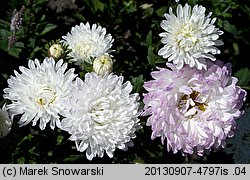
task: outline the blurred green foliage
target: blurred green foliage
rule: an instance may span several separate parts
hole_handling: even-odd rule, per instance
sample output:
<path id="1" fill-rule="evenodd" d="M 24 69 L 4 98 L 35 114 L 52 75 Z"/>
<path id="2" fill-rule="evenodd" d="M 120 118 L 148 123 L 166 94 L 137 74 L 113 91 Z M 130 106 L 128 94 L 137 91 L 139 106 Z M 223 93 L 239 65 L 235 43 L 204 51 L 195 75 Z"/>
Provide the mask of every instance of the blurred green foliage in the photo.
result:
<path id="1" fill-rule="evenodd" d="M 250 108 L 248 108 L 243 116 L 238 119 L 237 121 L 238 129 L 237 129 L 233 138 L 227 140 L 227 146 L 228 146 L 225 150 L 225 152 L 229 154 L 233 154 L 233 158 L 235 162 L 235 163 L 239 164 L 240 163 L 249 164 L 250 162 L 250 150 L 249 152 L 250 144 L 250 122 L 249 124 L 250 116 Z"/>
<path id="2" fill-rule="evenodd" d="M 158 34 L 163 31 L 160 26 L 160 22 L 164 19 L 163 14 L 167 12 L 170 5 L 174 10 L 178 4 L 173 0 L 144 0 L 138 1 L 132 0 L 20 0 L 8 0 L 1 4 L 0 15 L 0 87 L 1 91 L 7 87 L 7 80 L 20 65 L 27 66 L 27 59 L 43 59 L 46 54 L 46 44 L 61 38 L 74 26 L 82 22 L 97 23 L 106 28 L 108 33 L 111 33 L 115 40 L 113 44 L 114 68 L 114 73 L 124 75 L 125 79 L 131 81 L 133 85 L 133 92 L 138 92 L 141 96 L 144 92 L 143 82 L 150 79 L 150 72 L 158 66 L 164 66 L 165 60 L 158 56 L 157 52 L 161 46 L 160 38 Z M 171 152 L 167 153 L 159 138 L 153 141 L 150 139 L 151 133 L 150 127 L 146 127 L 146 118 L 140 117 L 143 128 L 137 132 L 137 138 L 133 140 L 134 146 L 126 151 L 116 150 L 113 160 L 107 157 L 101 158 L 94 158 L 92 162 L 87 160 L 84 153 L 76 151 L 74 143 L 68 140 L 69 135 L 63 131 L 46 129 L 40 132 L 37 127 L 27 126 L 20 128 L 17 123 L 19 117 L 16 117 L 11 132 L 6 138 L 0 139 L 0 163 L 234 163 L 241 163 L 244 158 L 249 160 L 249 139 L 241 134 L 249 131 L 250 127 L 241 131 L 241 127 L 249 121 L 249 109 L 248 114 L 239 120 L 239 133 L 235 137 L 228 141 L 228 149 L 219 151 L 213 151 L 205 157 L 201 158 L 191 156 L 185 157 L 178 153 L 174 156 Z M 191 5 L 199 4 L 207 7 L 207 12 L 213 12 L 213 17 L 217 17 L 217 26 L 225 32 L 221 37 L 225 44 L 219 47 L 222 53 L 216 57 L 222 61 L 232 63 L 233 75 L 239 78 L 239 84 L 250 94 L 250 71 L 248 65 L 250 43 L 249 39 L 250 29 L 250 0 L 187 0 L 179 0 L 183 6 L 187 2 Z M 25 7 L 21 28 L 14 34 L 10 29 L 11 18 L 15 8 L 18 12 L 23 6 Z M 80 77 L 84 77 L 84 72 L 74 66 Z M 239 141 L 243 143 L 247 141 L 244 146 L 248 148 L 242 151 L 242 145 L 238 146 Z M 245 104 L 244 108 L 249 107 L 249 94 Z M 0 95 L 0 106 L 6 102 Z M 15 41 L 10 43 L 9 39 L 15 35 Z"/>

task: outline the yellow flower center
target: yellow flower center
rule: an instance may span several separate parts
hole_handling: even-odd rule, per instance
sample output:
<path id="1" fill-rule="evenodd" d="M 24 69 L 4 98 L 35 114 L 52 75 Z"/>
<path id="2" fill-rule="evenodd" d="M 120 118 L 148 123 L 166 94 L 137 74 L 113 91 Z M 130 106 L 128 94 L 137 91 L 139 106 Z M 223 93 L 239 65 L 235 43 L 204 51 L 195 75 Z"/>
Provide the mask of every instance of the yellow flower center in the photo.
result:
<path id="1" fill-rule="evenodd" d="M 40 88 L 37 93 L 38 98 L 35 101 L 40 105 L 44 107 L 45 107 L 49 106 L 55 102 L 57 95 L 56 97 L 56 92 L 54 88 L 50 86 L 44 86 Z"/>
<path id="2" fill-rule="evenodd" d="M 91 42 L 85 43 L 79 43 L 75 46 L 74 50 L 78 53 L 79 56 L 85 58 L 83 57 L 88 56 L 94 51 L 95 43 L 90 41 Z"/>
<path id="3" fill-rule="evenodd" d="M 185 51 L 189 51 L 198 41 L 197 33 L 196 28 L 191 25 L 187 23 L 183 25 L 180 29 L 176 36 L 176 41 L 177 43 L 180 47 L 182 49 Z"/>
<path id="4" fill-rule="evenodd" d="M 200 93 L 196 91 L 194 91 L 189 95 L 186 94 L 182 96 L 179 102 L 179 104 L 178 106 L 181 112 L 185 113 L 183 114 L 188 114 L 187 116 L 191 115 L 192 116 L 198 113 L 198 109 L 199 110 L 204 112 L 205 111 L 207 107 L 207 103 L 201 103 L 197 101 L 197 98 Z"/>

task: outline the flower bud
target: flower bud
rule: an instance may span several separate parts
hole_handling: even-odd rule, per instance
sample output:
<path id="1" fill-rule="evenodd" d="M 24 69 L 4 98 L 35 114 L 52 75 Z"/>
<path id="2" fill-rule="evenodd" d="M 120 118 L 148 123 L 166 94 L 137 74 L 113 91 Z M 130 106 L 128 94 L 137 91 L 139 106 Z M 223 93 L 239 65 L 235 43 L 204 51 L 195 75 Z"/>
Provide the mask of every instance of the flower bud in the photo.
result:
<path id="1" fill-rule="evenodd" d="M 93 71 L 97 73 L 99 75 L 104 75 L 107 71 L 109 74 L 112 70 L 113 66 L 113 62 L 110 56 L 108 55 L 102 55 L 102 56 L 95 58 L 95 59 L 93 63 Z"/>
<path id="2" fill-rule="evenodd" d="M 64 49 L 62 45 L 60 44 L 53 44 L 49 49 L 49 56 L 50 56 L 57 60 L 63 57 L 64 55 Z"/>

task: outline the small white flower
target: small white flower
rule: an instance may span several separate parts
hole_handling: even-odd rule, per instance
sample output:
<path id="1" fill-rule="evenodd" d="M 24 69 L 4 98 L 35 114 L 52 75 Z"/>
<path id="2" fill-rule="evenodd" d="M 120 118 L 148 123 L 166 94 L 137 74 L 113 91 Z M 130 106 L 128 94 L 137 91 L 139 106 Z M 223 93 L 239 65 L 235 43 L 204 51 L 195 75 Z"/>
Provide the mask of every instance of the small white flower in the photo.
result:
<path id="1" fill-rule="evenodd" d="M 14 116 L 19 114 L 22 115 L 19 122 L 21 126 L 26 125 L 32 121 L 34 127 L 39 119 L 40 121 L 39 126 L 41 130 L 45 129 L 47 123 L 50 122 L 50 126 L 53 130 L 56 124 L 60 128 L 60 122 L 58 114 L 62 107 L 61 100 L 69 95 L 71 85 L 72 81 L 76 76 L 73 69 L 66 71 L 67 67 L 67 63 L 63 63 L 63 60 L 59 60 L 56 64 L 53 58 L 45 58 L 42 64 L 36 59 L 34 60 L 29 60 L 28 65 L 29 69 L 22 66 L 18 67 L 22 74 L 20 74 L 16 71 L 14 71 L 16 77 L 12 76 L 8 80 L 8 88 L 4 89 L 4 98 L 12 101 L 12 103 L 6 106 L 6 109 Z"/>
<path id="2" fill-rule="evenodd" d="M 181 69 L 185 63 L 191 67 L 195 67 L 195 66 L 199 69 L 206 69 L 206 58 L 214 61 L 216 60 L 213 55 L 220 53 L 220 50 L 215 47 L 223 44 L 221 40 L 218 40 L 219 36 L 224 33 L 214 26 L 216 18 L 211 19 L 211 12 L 206 16 L 205 14 L 206 8 L 202 6 L 195 5 L 193 9 L 187 4 L 183 7 L 179 4 L 177 7 L 177 16 L 172 13 L 172 8 L 169 9 L 169 13 L 164 15 L 166 19 L 162 21 L 160 25 L 166 32 L 160 33 L 161 41 L 165 46 L 159 50 L 158 54 L 164 58 L 168 58 L 168 62 L 174 61 L 172 62 L 177 65 L 177 69 Z"/>
<path id="3" fill-rule="evenodd" d="M 93 23 L 92 28 L 88 22 L 85 24 L 81 23 L 72 28 L 70 33 L 67 33 L 67 35 L 62 37 L 63 38 L 62 43 L 63 43 L 69 47 L 69 49 L 73 52 L 70 52 L 69 56 L 73 58 L 72 61 L 79 65 L 85 62 L 92 64 L 93 58 L 95 58 L 103 55 L 112 51 L 109 49 L 111 48 L 113 41 L 111 34 L 106 34 L 106 28 L 102 28 L 101 26 L 96 26 L 98 25 Z"/>
<path id="4" fill-rule="evenodd" d="M 103 76 L 98 76 L 95 72 L 85 74 L 85 79 L 84 83 L 81 79 L 77 78 L 71 89 L 71 96 L 68 100 L 64 102 L 65 108 L 61 114 L 65 117 L 61 123 L 61 128 L 71 134 L 70 140 L 75 141 L 77 150 L 81 152 L 86 151 L 86 156 L 90 161 L 94 156 L 103 157 L 105 151 L 109 157 L 113 157 L 113 154 L 116 148 L 126 150 L 128 145 L 129 146 L 133 145 L 131 139 L 136 138 L 135 131 L 140 127 L 138 118 L 139 114 L 138 110 L 139 106 L 139 94 L 130 94 L 132 90 L 132 86 L 130 82 L 123 83 L 123 77 L 110 74 L 106 74 Z"/>
<path id="5" fill-rule="evenodd" d="M 95 72 L 99 75 L 103 75 L 107 72 L 109 73 L 111 72 L 113 67 L 113 63 L 112 58 L 108 55 L 104 55 L 96 58 L 95 59 L 93 63 L 93 68 L 94 72 Z"/>
<path id="6" fill-rule="evenodd" d="M 6 135 L 10 132 L 13 121 L 13 119 L 9 117 L 7 110 L 6 112 L 5 103 L 3 107 L 2 108 L 1 110 L 0 108 L 0 138 L 4 138 L 2 137 L 8 136 Z"/>

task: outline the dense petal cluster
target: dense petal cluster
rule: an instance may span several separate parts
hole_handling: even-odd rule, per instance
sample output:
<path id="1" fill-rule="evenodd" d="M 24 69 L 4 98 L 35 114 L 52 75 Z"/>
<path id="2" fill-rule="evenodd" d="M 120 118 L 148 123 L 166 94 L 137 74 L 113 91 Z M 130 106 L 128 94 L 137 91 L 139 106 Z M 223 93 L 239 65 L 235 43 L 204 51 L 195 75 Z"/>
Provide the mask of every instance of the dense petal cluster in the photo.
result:
<path id="1" fill-rule="evenodd" d="M 214 148 L 224 147 L 226 138 L 232 136 L 236 124 L 235 119 L 239 117 L 242 113 L 240 109 L 245 100 L 246 92 L 237 85 L 237 78 L 231 76 L 230 67 L 227 65 L 208 65 L 208 70 L 198 70 L 185 65 L 182 69 L 178 70 L 172 63 L 167 65 L 172 69 L 162 68 L 157 71 L 152 72 L 153 80 L 145 82 L 144 86 L 148 93 L 144 94 L 144 101 L 145 105 L 143 115 L 149 116 L 147 124 L 152 127 L 152 134 L 151 138 L 161 137 L 162 143 L 166 142 L 168 151 L 172 150 L 175 154 L 179 151 L 189 154 L 197 153 L 199 155 L 203 155 L 205 151 Z"/>
<path id="2" fill-rule="evenodd" d="M 110 48 L 111 48 L 113 41 L 111 34 L 106 34 L 106 28 L 101 28 L 103 27 L 96 25 L 98 24 L 93 24 L 91 27 L 88 22 L 85 24 L 81 23 L 72 28 L 70 34 L 68 31 L 67 35 L 62 37 L 63 38 L 62 43 L 69 46 L 68 47 L 71 51 L 68 55 L 73 58 L 72 61 L 79 65 L 85 62 L 87 62 L 91 64 L 93 63 L 93 58 L 95 58 L 111 52 Z"/>
<path id="3" fill-rule="evenodd" d="M 168 62 L 172 62 L 177 65 L 178 70 L 182 68 L 184 64 L 188 64 L 191 67 L 196 67 L 199 69 L 206 69 L 206 58 L 214 61 L 216 60 L 213 55 L 220 53 L 220 50 L 215 47 L 223 44 L 221 40 L 218 40 L 219 36 L 224 33 L 214 26 L 216 18 L 211 19 L 211 12 L 206 16 L 205 14 L 206 8 L 202 6 L 195 5 L 193 8 L 187 4 L 183 7 L 179 4 L 177 7 L 177 15 L 173 14 L 171 7 L 169 10 L 169 14 L 167 13 L 163 16 L 167 19 L 162 21 L 160 25 L 166 32 L 160 33 L 161 41 L 165 46 L 159 50 L 158 54 L 164 58 L 168 58 Z"/>
<path id="4" fill-rule="evenodd" d="M 22 115 L 19 122 L 21 126 L 26 125 L 32 121 L 35 126 L 40 119 L 39 126 L 41 130 L 45 129 L 47 123 L 50 122 L 50 126 L 53 130 L 56 124 L 60 128 L 60 118 L 58 114 L 62 106 L 61 99 L 65 98 L 69 95 L 70 91 L 70 87 L 73 80 L 76 76 L 73 69 L 66 71 L 67 67 L 67 63 L 63 63 L 63 60 L 59 60 L 56 64 L 53 58 L 45 58 L 41 64 L 37 59 L 33 60 L 29 60 L 28 64 L 28 68 L 21 66 L 19 68 L 21 74 L 14 70 L 15 76 L 11 76 L 8 80 L 8 88 L 4 89 L 4 98 L 11 100 L 11 104 L 6 105 L 6 109 L 9 111 L 12 116 L 18 115 Z"/>
<path id="5" fill-rule="evenodd" d="M 130 82 L 123 83 L 123 77 L 111 74 L 107 74 L 103 76 L 99 76 L 95 73 L 86 73 L 84 82 L 78 77 L 71 87 L 71 97 L 64 103 L 65 107 L 61 114 L 65 117 L 62 121 L 61 128 L 71 134 L 70 140 L 75 141 L 77 150 L 81 152 L 86 151 L 86 157 L 90 160 L 95 156 L 103 157 L 105 151 L 109 157 L 113 157 L 113 154 L 116 148 L 126 150 L 128 145 L 133 145 L 131 139 L 136 137 L 135 133 L 136 129 L 140 127 L 138 116 L 139 116 L 139 97 L 138 93 L 130 94 L 132 90 L 132 86 Z"/>
<path id="6" fill-rule="evenodd" d="M 5 104 L 2 108 L 1 110 L 0 108 L 0 138 L 4 138 L 2 137 L 8 136 L 6 135 L 10 132 L 13 121 L 13 119 L 9 117 L 8 112 L 6 110 Z"/>

